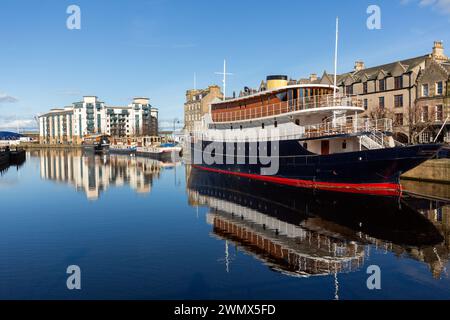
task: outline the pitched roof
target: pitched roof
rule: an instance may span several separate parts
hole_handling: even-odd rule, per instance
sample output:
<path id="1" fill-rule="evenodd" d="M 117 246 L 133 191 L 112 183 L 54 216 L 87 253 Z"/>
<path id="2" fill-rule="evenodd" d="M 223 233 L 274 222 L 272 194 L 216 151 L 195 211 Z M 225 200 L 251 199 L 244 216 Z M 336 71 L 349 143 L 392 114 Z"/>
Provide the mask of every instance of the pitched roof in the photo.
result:
<path id="1" fill-rule="evenodd" d="M 430 55 L 424 55 L 417 57 L 408 59 L 394 62 L 386 64 L 363 69 L 359 71 L 354 71 L 346 73 L 340 75 L 338 82 L 340 84 L 351 75 L 354 78 L 356 82 L 360 81 L 365 74 L 369 80 L 373 80 L 377 78 L 379 73 L 383 72 L 387 75 L 391 75 L 395 68 L 400 65 L 406 72 L 411 72 L 415 68 L 426 60 Z"/>

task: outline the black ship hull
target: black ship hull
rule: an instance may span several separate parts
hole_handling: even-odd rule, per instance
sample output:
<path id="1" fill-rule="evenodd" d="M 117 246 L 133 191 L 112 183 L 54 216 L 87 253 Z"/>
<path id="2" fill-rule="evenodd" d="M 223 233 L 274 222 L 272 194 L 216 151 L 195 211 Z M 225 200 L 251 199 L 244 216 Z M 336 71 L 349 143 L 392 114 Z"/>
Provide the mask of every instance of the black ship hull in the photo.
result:
<path id="1" fill-rule="evenodd" d="M 298 140 L 279 141 L 279 156 L 277 156 L 278 169 L 275 175 L 265 175 L 263 170 L 269 166 L 259 162 L 251 164 L 248 152 L 250 145 L 245 143 L 245 156 L 238 156 L 238 152 L 224 146 L 219 149 L 227 151 L 213 163 L 207 163 L 203 152 L 211 142 L 205 141 L 192 144 L 191 155 L 194 167 L 220 174 L 226 174 L 244 177 L 267 182 L 298 187 L 344 192 L 387 195 L 397 195 L 401 193 L 400 176 L 424 162 L 436 156 L 443 146 L 439 144 L 432 144 L 390 148 L 324 155 L 319 155 L 311 153 L 302 147 Z M 213 152 L 209 151 L 209 156 L 213 158 L 221 153 L 216 148 Z M 271 150 L 270 142 L 267 142 L 267 149 Z"/>

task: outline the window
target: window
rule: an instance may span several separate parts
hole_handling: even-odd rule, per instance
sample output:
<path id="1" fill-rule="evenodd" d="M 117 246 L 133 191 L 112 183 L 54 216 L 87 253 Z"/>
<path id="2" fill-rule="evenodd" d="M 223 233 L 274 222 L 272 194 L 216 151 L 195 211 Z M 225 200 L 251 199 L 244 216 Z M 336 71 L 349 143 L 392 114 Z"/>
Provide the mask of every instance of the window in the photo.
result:
<path id="1" fill-rule="evenodd" d="M 349 95 L 353 95 L 353 85 L 348 85 L 350 86 L 346 86 L 346 94 Z"/>
<path id="2" fill-rule="evenodd" d="M 394 80 L 395 89 L 399 89 L 403 88 L 403 76 L 398 76 L 400 77 L 395 77 Z"/>
<path id="3" fill-rule="evenodd" d="M 369 83 L 365 82 L 363 84 L 363 94 L 367 94 L 368 92 L 368 84 Z"/>
<path id="4" fill-rule="evenodd" d="M 344 140 L 342 144 L 342 149 L 346 149 L 347 147 L 347 142 Z"/>
<path id="5" fill-rule="evenodd" d="M 421 109 L 421 122 L 427 122 L 428 120 L 428 106 L 423 106 Z"/>
<path id="6" fill-rule="evenodd" d="M 397 108 L 403 107 L 403 95 L 395 95 L 394 98 L 394 106 Z"/>
<path id="7" fill-rule="evenodd" d="M 385 91 L 386 89 L 385 83 L 386 85 L 385 79 L 381 79 L 383 80 L 379 80 L 379 91 Z"/>
<path id="8" fill-rule="evenodd" d="M 363 100 L 364 110 L 368 110 L 368 99 L 365 99 Z"/>
<path id="9" fill-rule="evenodd" d="M 430 141 L 430 136 L 429 132 L 424 132 L 420 135 L 419 140 L 419 142 L 422 143 L 429 143 Z"/>
<path id="10" fill-rule="evenodd" d="M 278 126 L 278 122 L 276 120 L 274 123 L 275 128 L 279 127 Z"/>
<path id="11" fill-rule="evenodd" d="M 266 128 L 265 127 L 265 125 L 266 124 L 262 123 L 262 129 Z"/>
<path id="12" fill-rule="evenodd" d="M 443 93 L 443 82 L 441 81 L 439 82 L 437 82 L 436 85 L 436 94 L 438 95 L 442 95 Z"/>
<path id="13" fill-rule="evenodd" d="M 385 107 L 385 98 L 383 97 L 379 97 L 379 107 L 380 109 L 384 109 Z"/>
<path id="14" fill-rule="evenodd" d="M 395 125 L 402 126 L 403 124 L 403 114 L 399 113 L 400 114 L 395 114 Z"/>
<path id="15" fill-rule="evenodd" d="M 435 108 L 435 121 L 438 122 L 442 122 L 443 120 L 443 105 L 437 105 Z"/>
<path id="16" fill-rule="evenodd" d="M 429 95 L 429 85 L 427 84 L 423 84 L 422 87 L 422 96 L 424 97 L 428 97 Z"/>

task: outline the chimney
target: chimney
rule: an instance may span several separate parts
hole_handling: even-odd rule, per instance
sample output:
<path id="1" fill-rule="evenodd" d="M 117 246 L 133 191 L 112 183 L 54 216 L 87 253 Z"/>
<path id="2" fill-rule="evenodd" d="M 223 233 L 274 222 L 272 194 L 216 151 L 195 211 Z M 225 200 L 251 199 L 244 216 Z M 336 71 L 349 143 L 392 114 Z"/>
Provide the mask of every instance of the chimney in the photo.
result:
<path id="1" fill-rule="evenodd" d="M 317 81 L 318 79 L 318 78 L 317 74 L 313 73 L 315 74 L 311 74 L 309 79 L 311 83 L 312 82 Z"/>
<path id="2" fill-rule="evenodd" d="M 365 69 L 365 63 L 362 61 L 356 61 L 355 63 L 354 70 L 357 71 L 357 72 L 362 70 Z"/>
<path id="3" fill-rule="evenodd" d="M 449 58 L 445 55 L 444 50 L 443 41 L 435 41 L 434 44 L 432 54 L 432 58 L 437 61 L 447 61 L 448 59 Z"/>

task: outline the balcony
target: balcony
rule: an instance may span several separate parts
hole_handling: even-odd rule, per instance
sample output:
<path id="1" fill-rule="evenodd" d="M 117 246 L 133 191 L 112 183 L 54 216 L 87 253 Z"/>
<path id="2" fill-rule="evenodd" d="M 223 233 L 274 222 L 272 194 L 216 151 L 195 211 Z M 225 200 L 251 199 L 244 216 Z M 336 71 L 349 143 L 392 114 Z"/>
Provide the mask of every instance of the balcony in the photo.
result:
<path id="1" fill-rule="evenodd" d="M 225 111 L 217 111 L 212 113 L 212 118 L 215 123 L 223 123 L 240 121 L 251 120 L 260 118 L 271 117 L 283 114 L 329 107 L 348 107 L 363 108 L 362 100 L 355 96 L 343 96 L 323 95 L 321 96 L 305 97 L 303 98 L 285 101 L 275 104 L 264 105 L 254 108 L 246 108 L 237 110 Z"/>

